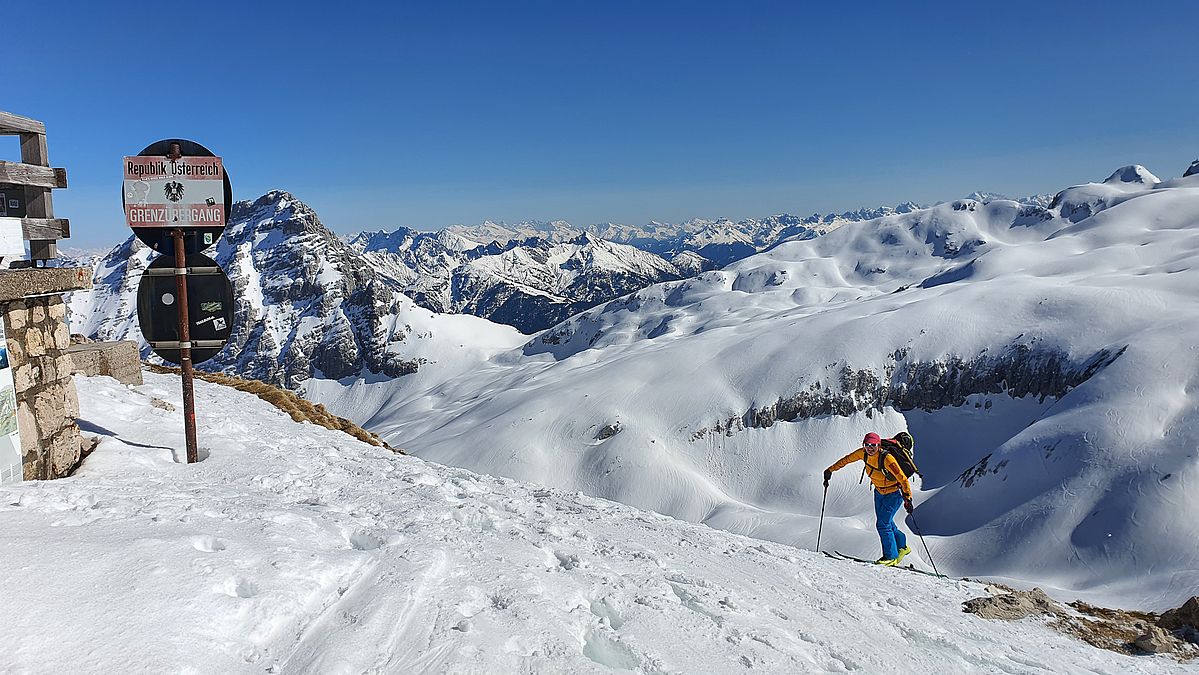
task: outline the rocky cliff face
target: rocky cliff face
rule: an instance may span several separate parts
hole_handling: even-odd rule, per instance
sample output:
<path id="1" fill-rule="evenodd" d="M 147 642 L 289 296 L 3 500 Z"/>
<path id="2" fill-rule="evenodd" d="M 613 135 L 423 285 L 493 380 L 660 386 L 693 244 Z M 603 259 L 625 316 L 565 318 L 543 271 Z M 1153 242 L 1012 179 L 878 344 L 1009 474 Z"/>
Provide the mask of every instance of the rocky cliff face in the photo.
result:
<path id="1" fill-rule="evenodd" d="M 395 377 L 415 371 L 420 364 L 387 347 L 404 338 L 404 329 L 395 319 L 406 300 L 357 253 L 325 228 L 312 210 L 286 192 L 275 191 L 252 202 L 237 202 L 230 215 L 229 225 L 216 246 L 208 251 L 230 278 L 235 298 L 235 316 L 229 343 L 223 351 L 198 367 L 206 370 L 231 372 L 289 388 L 311 376 L 337 378 L 372 373 Z M 143 356 L 151 356 L 136 324 L 136 294 L 138 282 L 152 252 L 132 237 L 101 260 L 96 269 L 92 296 L 72 298 L 73 330 L 97 339 L 130 339 L 142 342 Z"/>
<path id="2" fill-rule="evenodd" d="M 766 406 L 749 409 L 742 415 L 714 425 L 711 431 L 730 432 L 747 428 L 765 428 L 781 421 L 794 421 L 828 415 L 849 416 L 863 411 L 869 418 L 889 406 L 902 412 L 916 409 L 931 411 L 952 406 L 961 406 L 971 395 L 1004 393 L 1013 398 L 1033 397 L 1059 399 L 1120 357 L 1127 347 L 1117 352 L 1102 349 L 1083 361 L 1073 360 L 1059 349 L 1042 346 L 1037 340 L 1012 344 L 994 355 L 985 352 L 970 358 L 955 356 L 943 361 L 912 361 L 905 350 L 896 350 L 882 372 L 843 365 L 833 382 L 814 381 L 799 393 Z"/>

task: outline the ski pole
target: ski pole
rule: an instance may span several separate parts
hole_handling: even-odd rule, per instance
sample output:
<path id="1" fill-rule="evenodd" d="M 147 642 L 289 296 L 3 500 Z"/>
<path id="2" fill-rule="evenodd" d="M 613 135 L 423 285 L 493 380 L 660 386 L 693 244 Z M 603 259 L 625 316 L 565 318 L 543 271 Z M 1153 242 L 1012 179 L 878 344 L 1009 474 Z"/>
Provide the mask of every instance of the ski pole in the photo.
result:
<path id="1" fill-rule="evenodd" d="M 914 518 L 913 513 L 909 512 L 909 516 L 912 520 L 912 524 L 913 528 L 920 539 L 935 573 L 939 575 L 940 574 L 933 559 L 918 525 Z"/>
<path id="2" fill-rule="evenodd" d="M 820 552 L 820 542 L 822 530 L 823 517 L 825 509 L 825 502 L 827 497 L 828 483 L 825 481 L 824 488 L 824 495 L 822 499 L 822 504 L 819 524 L 818 529 L 818 537 L 816 550 Z"/>

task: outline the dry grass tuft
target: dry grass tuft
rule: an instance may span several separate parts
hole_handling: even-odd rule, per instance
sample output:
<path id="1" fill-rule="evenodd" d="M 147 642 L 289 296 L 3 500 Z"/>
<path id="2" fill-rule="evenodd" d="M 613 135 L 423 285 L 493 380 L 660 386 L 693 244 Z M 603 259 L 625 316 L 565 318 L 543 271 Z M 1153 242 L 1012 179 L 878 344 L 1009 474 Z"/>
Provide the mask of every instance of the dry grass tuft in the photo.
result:
<path id="1" fill-rule="evenodd" d="M 194 370 L 194 376 L 199 379 L 251 393 L 286 413 L 296 422 L 306 421 L 334 430 L 341 431 L 373 446 L 382 447 L 403 455 L 403 450 L 392 447 L 377 435 L 360 427 L 349 420 L 332 414 L 321 404 L 314 404 L 292 393 L 261 381 L 236 377 L 219 373 L 211 373 Z M 180 374 L 181 370 L 176 367 L 167 367 L 154 364 L 145 364 L 152 372 Z"/>

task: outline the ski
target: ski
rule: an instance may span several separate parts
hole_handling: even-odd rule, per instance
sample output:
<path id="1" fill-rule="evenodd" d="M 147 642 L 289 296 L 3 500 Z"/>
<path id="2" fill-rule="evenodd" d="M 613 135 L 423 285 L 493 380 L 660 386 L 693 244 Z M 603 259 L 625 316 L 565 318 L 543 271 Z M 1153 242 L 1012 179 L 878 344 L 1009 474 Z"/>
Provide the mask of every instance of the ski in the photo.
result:
<path id="1" fill-rule="evenodd" d="M 837 559 L 852 561 L 872 565 L 878 565 L 875 561 L 869 560 L 847 555 L 838 551 L 831 552 L 824 552 L 827 556 Z M 917 573 L 938 578 L 949 579 L 946 575 L 941 574 L 916 568 L 909 563 L 905 565 L 891 566 L 894 569 L 898 569 Z"/>

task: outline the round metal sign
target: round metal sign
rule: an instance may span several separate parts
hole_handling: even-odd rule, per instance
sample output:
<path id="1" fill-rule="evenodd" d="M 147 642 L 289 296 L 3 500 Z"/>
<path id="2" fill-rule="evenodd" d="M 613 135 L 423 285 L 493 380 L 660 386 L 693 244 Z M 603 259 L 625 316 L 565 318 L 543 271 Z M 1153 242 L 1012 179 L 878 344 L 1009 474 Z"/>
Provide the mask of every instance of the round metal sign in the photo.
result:
<path id="1" fill-rule="evenodd" d="M 233 293 L 228 277 L 211 258 L 199 253 L 191 253 L 186 256 L 189 330 L 192 362 L 198 364 L 211 358 L 222 350 L 232 330 L 233 314 Z M 178 288 L 175 271 L 175 259 L 173 255 L 157 257 L 144 272 L 139 284 L 137 313 L 141 331 L 154 352 L 165 361 L 180 365 Z"/>
<path id="2" fill-rule="evenodd" d="M 146 146 L 136 157 L 162 158 L 159 162 L 135 162 L 127 156 L 125 178 L 122 188 L 122 201 L 128 223 L 137 237 L 150 248 L 160 253 L 171 254 L 174 246 L 171 231 L 177 228 L 182 230 L 186 253 L 200 253 L 215 244 L 224 230 L 232 205 L 231 182 L 222 162 L 208 149 L 196 142 L 184 139 L 164 139 Z M 204 178 L 214 178 L 213 170 L 219 170 L 224 186 L 214 186 L 202 191 L 198 186 L 212 185 Z M 215 158 L 211 163 L 190 158 Z"/>

